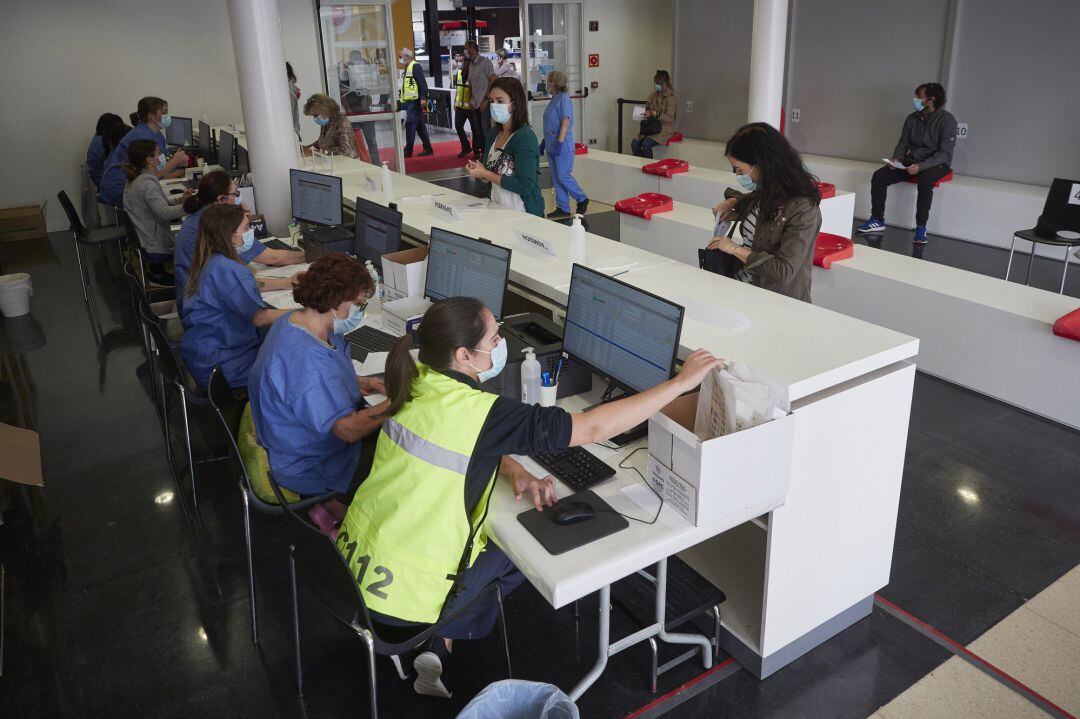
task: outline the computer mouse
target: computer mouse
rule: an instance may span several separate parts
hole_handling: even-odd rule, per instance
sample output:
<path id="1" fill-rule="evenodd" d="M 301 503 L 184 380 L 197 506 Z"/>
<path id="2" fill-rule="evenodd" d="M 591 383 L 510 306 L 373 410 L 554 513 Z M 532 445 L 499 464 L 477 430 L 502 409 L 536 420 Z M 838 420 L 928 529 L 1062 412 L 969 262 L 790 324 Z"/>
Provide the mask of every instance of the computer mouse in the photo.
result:
<path id="1" fill-rule="evenodd" d="M 175 188 L 170 190 L 169 194 L 173 195 L 182 194 L 184 189 L 180 188 Z"/>
<path id="2" fill-rule="evenodd" d="M 561 525 L 570 525 L 575 524 L 595 518 L 595 510 L 590 504 L 578 501 L 570 502 L 561 503 L 557 506 L 552 508 L 554 523 Z"/>

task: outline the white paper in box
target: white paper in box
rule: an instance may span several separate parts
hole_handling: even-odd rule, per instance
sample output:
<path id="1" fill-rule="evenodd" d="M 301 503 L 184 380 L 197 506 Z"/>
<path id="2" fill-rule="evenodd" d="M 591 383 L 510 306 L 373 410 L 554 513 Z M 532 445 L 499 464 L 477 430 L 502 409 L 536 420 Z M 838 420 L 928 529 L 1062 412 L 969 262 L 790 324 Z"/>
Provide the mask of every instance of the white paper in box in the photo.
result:
<path id="1" fill-rule="evenodd" d="M 396 336 L 404 336 L 411 321 L 422 318 L 424 314 L 431 304 L 425 297 L 406 297 L 404 298 L 382 303 L 382 315 L 383 330 Z"/>
<path id="2" fill-rule="evenodd" d="M 692 430 L 698 399 L 697 392 L 676 399 L 651 417 L 649 423 L 648 447 L 650 456 L 647 476 L 669 505 L 693 525 L 704 524 L 732 513 L 756 507 L 768 511 L 784 503 L 790 481 L 795 415 L 790 414 L 752 428 L 704 441 L 699 440 Z"/>
<path id="3" fill-rule="evenodd" d="M 383 273 L 383 280 L 388 300 L 402 297 L 423 295 L 426 278 L 428 247 L 418 247 L 384 255 L 382 259 Z M 396 297 L 388 297 L 392 293 Z"/>

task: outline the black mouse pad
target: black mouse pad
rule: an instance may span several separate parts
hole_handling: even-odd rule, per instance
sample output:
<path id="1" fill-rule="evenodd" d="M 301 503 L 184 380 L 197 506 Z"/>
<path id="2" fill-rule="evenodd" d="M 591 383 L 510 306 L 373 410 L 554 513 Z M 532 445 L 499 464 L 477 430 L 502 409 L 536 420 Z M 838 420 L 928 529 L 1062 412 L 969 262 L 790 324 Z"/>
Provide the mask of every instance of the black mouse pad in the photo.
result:
<path id="1" fill-rule="evenodd" d="M 558 555 L 619 531 L 629 526 L 628 520 L 614 511 L 612 507 L 590 490 L 570 495 L 559 500 L 554 507 L 545 507 L 543 513 L 531 509 L 517 515 L 517 519 L 550 554 Z M 583 502 L 592 506 L 596 513 L 596 517 L 571 525 L 557 525 L 553 518 L 554 510 L 563 503 Z"/>

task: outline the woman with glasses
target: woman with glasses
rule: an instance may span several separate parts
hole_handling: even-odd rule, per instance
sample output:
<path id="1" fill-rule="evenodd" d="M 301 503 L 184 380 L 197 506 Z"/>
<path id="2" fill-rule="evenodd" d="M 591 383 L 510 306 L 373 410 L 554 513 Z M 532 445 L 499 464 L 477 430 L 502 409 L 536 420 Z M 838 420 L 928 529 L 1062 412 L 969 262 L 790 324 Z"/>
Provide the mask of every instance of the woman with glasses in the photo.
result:
<path id="1" fill-rule="evenodd" d="M 378 431 L 386 406 L 383 400 L 369 408 L 361 396 L 386 392 L 380 380 L 356 375 L 344 335 L 361 326 L 367 302 L 375 287 L 363 264 L 341 253 L 330 253 L 317 259 L 308 270 L 297 276 L 292 296 L 302 309 L 287 312 L 272 325 L 248 375 L 247 386 L 255 428 L 260 445 L 266 449 L 272 477 L 282 486 L 302 496 L 320 495 L 332 491 L 349 497 L 367 474 L 374 451 L 374 442 L 361 440 Z"/>

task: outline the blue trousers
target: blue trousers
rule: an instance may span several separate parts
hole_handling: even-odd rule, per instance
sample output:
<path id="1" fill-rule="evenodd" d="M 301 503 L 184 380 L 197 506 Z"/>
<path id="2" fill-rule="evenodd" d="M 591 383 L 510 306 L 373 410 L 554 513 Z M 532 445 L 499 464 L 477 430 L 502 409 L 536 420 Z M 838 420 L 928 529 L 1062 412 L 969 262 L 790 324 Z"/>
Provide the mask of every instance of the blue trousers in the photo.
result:
<path id="1" fill-rule="evenodd" d="M 428 133 L 419 101 L 407 102 L 405 127 L 406 133 L 404 153 L 407 157 L 412 155 L 415 138 L 418 134 L 425 151 L 432 149 Z"/>
<path id="2" fill-rule="evenodd" d="M 572 196 L 576 202 L 583 202 L 587 197 L 580 185 L 572 175 L 572 171 L 575 157 L 572 143 L 566 142 L 561 152 L 554 154 L 548 151 L 547 155 L 555 196 L 555 202 L 558 209 L 569 212 L 569 197 Z"/>
<path id="3" fill-rule="evenodd" d="M 635 137 L 631 142 L 632 153 L 636 156 L 649 158 L 653 158 L 653 148 L 661 144 L 647 136 L 643 141 Z"/>

